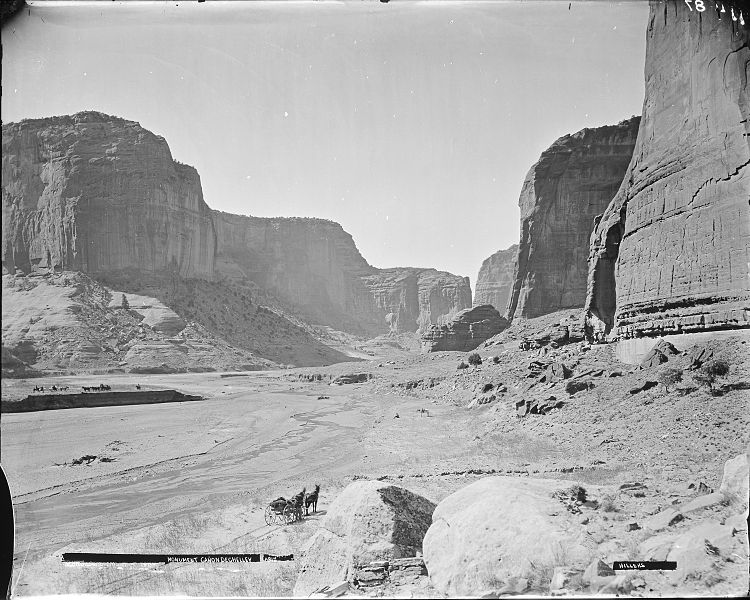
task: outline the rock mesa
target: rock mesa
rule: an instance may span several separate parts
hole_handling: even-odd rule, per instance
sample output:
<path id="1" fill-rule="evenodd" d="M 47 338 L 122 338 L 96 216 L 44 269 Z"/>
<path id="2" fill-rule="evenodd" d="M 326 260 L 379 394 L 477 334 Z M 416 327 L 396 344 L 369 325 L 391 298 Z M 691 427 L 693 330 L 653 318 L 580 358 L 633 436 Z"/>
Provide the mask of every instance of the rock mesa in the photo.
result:
<path id="1" fill-rule="evenodd" d="M 216 238 L 210 211 L 203 199 L 199 175 L 195 169 L 175 161 L 165 140 L 141 127 L 138 123 L 96 112 L 82 112 L 71 116 L 31 119 L 2 125 L 2 265 L 7 271 L 74 270 L 95 273 L 133 267 L 145 271 L 178 270 L 181 275 L 210 277 L 213 273 Z"/>
<path id="2" fill-rule="evenodd" d="M 445 351 L 469 351 L 474 349 L 489 338 L 502 332 L 510 323 L 493 307 L 488 304 L 461 311 L 454 316 L 449 322 L 441 326 L 432 326 L 421 336 L 422 352 Z"/>

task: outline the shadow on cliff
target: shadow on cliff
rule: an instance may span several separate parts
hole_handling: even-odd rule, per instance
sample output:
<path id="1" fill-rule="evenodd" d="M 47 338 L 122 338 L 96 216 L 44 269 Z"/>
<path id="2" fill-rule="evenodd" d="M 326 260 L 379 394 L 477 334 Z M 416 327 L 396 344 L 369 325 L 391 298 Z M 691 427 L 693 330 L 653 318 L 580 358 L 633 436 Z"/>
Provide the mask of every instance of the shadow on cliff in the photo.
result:
<path id="1" fill-rule="evenodd" d="M 95 277 L 100 283 L 122 292 L 144 294 L 157 298 L 186 321 L 197 323 L 232 345 L 252 352 L 262 357 L 278 363 L 300 367 L 307 366 L 323 366 L 342 362 L 362 360 L 334 349 L 317 340 L 302 322 L 296 323 L 277 307 L 270 308 L 259 303 L 267 294 L 258 289 L 232 283 L 179 277 L 171 273 L 149 274 L 129 270 L 114 273 L 100 274 Z"/>

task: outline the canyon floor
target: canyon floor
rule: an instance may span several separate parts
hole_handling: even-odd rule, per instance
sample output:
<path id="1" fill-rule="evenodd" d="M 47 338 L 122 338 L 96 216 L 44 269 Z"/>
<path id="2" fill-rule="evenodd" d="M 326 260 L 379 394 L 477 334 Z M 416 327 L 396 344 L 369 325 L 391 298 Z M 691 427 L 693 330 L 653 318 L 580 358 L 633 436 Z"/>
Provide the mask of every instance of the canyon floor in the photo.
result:
<path id="1" fill-rule="evenodd" d="M 687 502 L 709 487 L 718 490 L 724 462 L 747 450 L 750 395 L 746 379 L 750 368 L 745 338 L 723 340 L 719 354 L 731 364 L 730 373 L 711 389 L 692 380 L 686 355 L 673 356 L 665 366 L 640 368 L 617 362 L 612 345 L 571 344 L 547 353 L 520 350 L 510 334 L 478 350 L 484 364 L 457 370 L 467 353 L 403 354 L 352 364 L 278 371 L 155 375 L 116 374 L 2 380 L 3 400 L 20 399 L 37 384 L 78 386 L 108 383 L 115 389 L 173 389 L 205 397 L 205 401 L 151 405 L 67 409 L 2 415 L 2 460 L 13 494 L 16 524 L 13 593 L 17 596 L 70 593 L 145 595 L 164 594 L 289 596 L 296 576 L 295 562 L 144 565 L 84 565 L 60 562 L 65 551 L 180 553 L 201 552 L 299 553 L 338 491 L 357 477 L 393 481 L 436 502 L 476 479 L 492 474 L 561 478 L 612 489 L 586 525 L 598 556 L 605 561 L 639 559 L 639 545 L 654 535 L 642 523 L 665 508 Z M 675 577 L 665 572 L 638 572 L 630 596 L 743 594 L 748 588 L 746 529 L 742 542 L 706 576 Z M 563 360 L 572 370 L 569 379 L 532 385 L 565 402 L 546 414 L 516 415 L 516 400 L 527 394 L 535 361 Z M 266 526 L 262 512 L 270 500 L 319 483 L 322 488 L 318 512 L 293 525 Z M 702 522 L 740 523 L 735 509 L 723 502 L 689 514 L 666 531 L 675 535 Z M 684 369 L 684 381 L 666 391 L 662 385 L 632 392 L 666 367 Z M 426 579 L 391 593 L 398 595 L 435 595 Z M 363 372 L 372 377 L 364 383 L 339 385 L 328 382 L 334 377 Z M 634 496 L 620 486 L 636 481 L 643 492 Z M 566 391 L 568 381 L 589 382 L 574 394 Z M 484 391 L 490 382 L 497 393 L 492 401 Z"/>

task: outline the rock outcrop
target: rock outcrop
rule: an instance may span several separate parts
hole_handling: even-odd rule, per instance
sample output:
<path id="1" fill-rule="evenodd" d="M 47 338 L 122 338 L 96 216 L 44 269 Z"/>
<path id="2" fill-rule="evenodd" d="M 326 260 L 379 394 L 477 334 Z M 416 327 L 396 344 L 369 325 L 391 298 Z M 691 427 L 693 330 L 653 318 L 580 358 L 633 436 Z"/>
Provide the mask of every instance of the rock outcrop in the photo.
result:
<path id="1" fill-rule="evenodd" d="M 524 182 L 519 199 L 521 222 L 520 240 L 512 290 L 506 313 L 509 319 L 535 317 L 566 308 L 583 307 L 586 298 L 587 262 L 590 235 L 594 226 L 594 218 L 602 213 L 617 192 L 632 156 L 640 117 L 634 117 L 616 125 L 587 129 L 560 138 L 543 152 L 538 162 L 531 167 Z"/>
<path id="2" fill-rule="evenodd" d="M 294 590 L 294 597 L 305 597 L 320 588 L 341 581 L 355 582 L 362 575 L 358 572 L 375 561 L 388 561 L 415 556 L 422 550 L 422 541 L 430 525 L 435 505 L 428 500 L 403 488 L 378 481 L 358 481 L 347 486 L 331 504 L 320 528 L 304 547 L 299 574 Z"/>
<path id="3" fill-rule="evenodd" d="M 590 327 L 622 338 L 749 326 L 750 281 L 747 267 L 750 249 L 750 143 L 750 102 L 747 67 L 750 57 L 750 19 L 743 24 L 711 7 L 700 13 L 681 2 L 651 2 L 647 37 L 645 75 L 646 91 L 643 112 L 634 155 L 619 191 L 598 222 L 591 239 L 586 307 Z"/>
<path id="4" fill-rule="evenodd" d="M 230 279 L 251 281 L 266 289 L 314 320 L 339 329 L 370 335 L 418 331 L 444 322 L 458 311 L 471 306 L 471 292 L 468 279 L 432 269 L 408 268 L 378 269 L 369 265 L 359 252 L 351 236 L 337 223 L 321 219 L 303 218 L 262 218 L 241 216 L 215 211 L 214 215 L 219 239 L 217 269 L 220 274 Z"/>
<path id="5" fill-rule="evenodd" d="M 173 160 L 166 141 L 141 127 L 138 123 L 94 112 L 83 112 L 70 116 L 30 119 L 2 125 L 2 265 L 7 271 L 72 270 L 95 273 L 127 268 L 149 271 L 174 270 L 185 276 L 210 277 L 213 273 L 216 238 L 210 210 L 203 200 L 200 179 L 196 170 Z"/>
<path id="6" fill-rule="evenodd" d="M 422 352 L 445 351 L 469 351 L 474 349 L 491 337 L 500 333 L 510 324 L 496 309 L 489 305 L 484 305 L 460 311 L 447 323 L 441 326 L 432 326 L 421 335 Z"/>
<path id="7" fill-rule="evenodd" d="M 500 250 L 483 261 L 478 274 L 475 288 L 473 306 L 488 304 L 492 306 L 502 313 L 507 309 L 508 304 L 513 285 L 515 268 L 519 245 L 515 244 L 504 250 Z"/>
<path id="8" fill-rule="evenodd" d="M 511 477 L 488 477 L 462 488 L 441 501 L 433 513 L 433 521 L 423 541 L 423 553 L 431 583 L 437 591 L 451 597 L 477 596 L 491 588 L 515 587 L 515 593 L 523 593 L 531 582 L 535 564 L 555 563 L 558 555 L 564 554 L 568 565 L 582 565 L 590 555 L 586 545 L 586 531 L 553 494 L 560 495 L 572 482 L 540 479 L 522 479 Z"/>

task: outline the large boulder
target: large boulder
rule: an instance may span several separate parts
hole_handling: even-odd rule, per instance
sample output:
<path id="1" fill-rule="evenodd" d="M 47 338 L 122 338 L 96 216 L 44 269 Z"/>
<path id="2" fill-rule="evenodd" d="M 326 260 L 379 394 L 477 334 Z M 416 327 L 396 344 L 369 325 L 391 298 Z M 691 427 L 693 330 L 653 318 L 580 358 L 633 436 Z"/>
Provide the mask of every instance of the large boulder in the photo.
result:
<path id="1" fill-rule="evenodd" d="M 438 592 L 451 596 L 477 595 L 491 588 L 502 588 L 505 584 L 529 578 L 536 564 L 555 563 L 564 558 L 566 565 L 584 569 L 591 556 L 585 545 L 585 532 L 575 517 L 553 494 L 568 489 L 573 482 L 542 479 L 522 479 L 511 477 L 491 477 L 482 479 L 452 494 L 439 503 L 433 515 L 433 522 L 424 539 L 423 552 L 431 583 Z"/>
<path id="2" fill-rule="evenodd" d="M 422 352 L 445 351 L 469 351 L 475 349 L 483 342 L 507 328 L 509 323 L 492 305 L 484 305 L 460 311 L 447 323 L 439 327 L 432 326 L 421 336 Z"/>
<path id="3" fill-rule="evenodd" d="M 674 345 L 664 339 L 660 339 L 657 343 L 644 357 L 640 364 L 641 367 L 646 368 L 660 365 L 668 361 L 670 357 L 679 354 L 679 352 Z"/>
<path id="4" fill-rule="evenodd" d="M 403 488 L 378 481 L 357 481 L 346 487 L 330 506 L 320 528 L 313 536 L 303 550 L 300 562 L 300 571 L 294 590 L 295 597 L 305 596 L 333 582 L 357 580 L 358 571 L 375 561 L 390 561 L 401 558 L 415 556 L 421 551 L 423 539 L 430 525 L 435 505 L 428 500 Z"/>
<path id="5" fill-rule="evenodd" d="M 187 325 L 185 321 L 176 313 L 167 307 L 153 307 L 143 312 L 144 318 L 142 322 L 155 331 L 169 335 L 175 335 L 181 332 Z"/>

